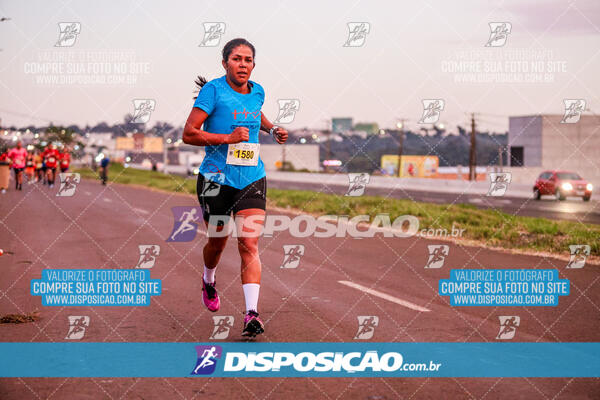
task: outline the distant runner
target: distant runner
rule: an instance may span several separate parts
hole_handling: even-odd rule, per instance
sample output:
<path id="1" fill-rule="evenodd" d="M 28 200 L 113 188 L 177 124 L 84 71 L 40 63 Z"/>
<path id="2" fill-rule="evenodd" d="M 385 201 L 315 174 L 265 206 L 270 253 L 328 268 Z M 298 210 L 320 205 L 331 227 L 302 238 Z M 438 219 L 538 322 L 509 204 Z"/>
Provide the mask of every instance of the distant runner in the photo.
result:
<path id="1" fill-rule="evenodd" d="M 30 153 L 28 153 L 26 160 L 25 172 L 27 177 L 28 184 L 30 184 L 34 183 L 35 164 L 34 163 L 34 155 Z"/>
<path id="2" fill-rule="evenodd" d="M 222 52 L 222 62 L 226 75 L 208 82 L 200 76 L 196 82 L 201 89 L 186 123 L 183 134 L 183 143 L 205 147 L 206 155 L 199 169 L 197 188 L 198 198 L 203 210 L 203 216 L 209 232 L 223 229 L 224 221 L 233 213 L 240 225 L 240 229 L 251 234 L 244 237 L 238 237 L 238 250 L 241 257 L 241 278 L 246 306 L 246 311 L 242 335 L 251 337 L 264 332 L 264 325 L 259 316 L 258 307 L 261 273 L 261 263 L 258 250 L 258 239 L 265 215 L 267 186 L 264 165 L 260 157 L 259 130 L 264 130 L 273 135 L 280 144 L 287 140 L 288 131 L 272 124 L 261 111 L 265 96 L 262 86 L 249 79 L 255 64 L 255 47 L 245 39 L 233 39 L 225 45 Z M 220 302 L 215 286 L 215 271 L 227 241 L 227 237 L 217 237 L 213 233 L 204 248 L 203 302 L 213 312 L 219 310 Z M 209 228 L 210 218 L 217 215 L 222 220 L 215 225 L 215 220 Z M 220 186 L 217 194 L 213 189 L 216 182 Z M 254 224 L 247 220 L 254 217 Z"/>
<path id="3" fill-rule="evenodd" d="M 35 170 L 36 183 L 37 182 L 43 181 L 43 176 L 44 172 L 43 167 L 43 159 L 39 151 L 35 150 L 33 158 Z"/>
<path id="4" fill-rule="evenodd" d="M 50 187 L 53 188 L 56 176 L 56 171 L 58 163 L 59 157 L 59 153 L 54 144 L 51 144 L 44 152 L 42 155 L 45 161 L 46 172 L 47 176 L 47 181 Z"/>
<path id="5" fill-rule="evenodd" d="M 100 174 L 102 182 L 102 185 L 106 185 L 107 180 L 108 178 L 107 173 L 108 175 L 108 169 L 110 160 L 107 156 L 103 156 L 105 157 L 101 160 L 101 172 Z"/>
<path id="6" fill-rule="evenodd" d="M 16 190 L 22 190 L 22 174 L 25 167 L 26 167 L 27 151 L 26 149 L 22 147 L 22 141 L 17 141 L 15 148 L 11 149 L 8 153 L 8 157 L 11 161 L 11 166 L 15 174 L 15 186 Z"/>
<path id="7" fill-rule="evenodd" d="M 60 169 L 61 173 L 64 173 L 68 171 L 70 165 L 71 157 L 69 151 L 65 148 L 61 154 L 60 152 L 60 158 L 59 156 L 60 162 Z"/>

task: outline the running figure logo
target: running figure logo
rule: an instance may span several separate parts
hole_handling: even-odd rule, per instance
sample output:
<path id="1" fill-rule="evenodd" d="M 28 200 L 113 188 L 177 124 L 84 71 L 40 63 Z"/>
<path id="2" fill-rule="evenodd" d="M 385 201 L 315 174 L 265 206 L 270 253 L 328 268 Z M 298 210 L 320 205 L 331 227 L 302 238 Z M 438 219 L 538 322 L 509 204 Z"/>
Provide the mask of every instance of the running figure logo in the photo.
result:
<path id="1" fill-rule="evenodd" d="M 300 101 L 297 99 L 278 99 L 279 108 L 279 112 L 277 117 L 273 123 L 276 124 L 285 124 L 293 122 L 296 113 L 299 109 Z"/>
<path id="2" fill-rule="evenodd" d="M 514 338 L 516 332 L 516 328 L 520 326 L 520 316 L 499 316 L 500 324 L 499 332 L 496 339 L 501 340 L 509 340 Z"/>
<path id="3" fill-rule="evenodd" d="M 490 187 L 486 195 L 486 196 L 499 197 L 504 195 L 510 183 L 513 175 L 509 172 L 504 172 L 502 173 L 490 173 Z"/>
<path id="4" fill-rule="evenodd" d="M 134 268 L 148 269 L 153 267 L 155 263 L 156 259 L 160 253 L 160 245 L 138 245 L 140 254 L 138 262 Z"/>
<path id="5" fill-rule="evenodd" d="M 69 330 L 65 338 L 69 340 L 78 340 L 83 338 L 85 333 L 86 328 L 89 327 L 89 323 L 90 319 L 89 316 L 68 316 L 69 324 Z"/>
<path id="6" fill-rule="evenodd" d="M 234 320 L 234 316 L 213 316 L 214 328 L 212 333 L 209 339 L 216 340 L 222 340 L 227 339 L 231 328 L 233 327 Z"/>
<path id="7" fill-rule="evenodd" d="M 564 99 L 565 112 L 561 123 L 577 123 L 580 119 L 581 115 L 586 108 L 586 101 L 583 99 Z"/>
<path id="8" fill-rule="evenodd" d="M 569 247 L 571 255 L 569 262 L 565 268 L 572 269 L 579 269 L 584 267 L 586 260 L 587 256 L 589 256 L 591 251 L 591 245 L 570 245 Z"/>
<path id="9" fill-rule="evenodd" d="M 354 339 L 359 340 L 367 340 L 372 338 L 376 327 L 378 326 L 379 318 L 376 316 L 357 316 L 358 322 L 358 329 Z"/>
<path id="10" fill-rule="evenodd" d="M 437 269 L 442 267 L 445 261 L 445 257 L 449 255 L 449 245 L 428 245 L 429 257 L 427 262 L 425 266 L 426 269 Z"/>
<path id="11" fill-rule="evenodd" d="M 74 195 L 76 189 L 76 185 L 80 182 L 80 173 L 59 173 L 60 183 L 60 187 L 56 195 L 60 197 L 69 197 Z"/>
<path id="12" fill-rule="evenodd" d="M 225 33 L 225 28 L 226 26 L 224 22 L 207 22 L 203 23 L 204 29 L 204 37 L 202 41 L 199 45 L 199 47 L 211 47 L 218 46 L 222 35 Z"/>
<path id="13" fill-rule="evenodd" d="M 214 197 L 218 195 L 220 191 L 221 186 L 225 180 L 225 174 L 218 172 L 216 173 L 205 173 L 204 178 L 203 187 L 201 196 L 208 197 Z"/>
<path id="14" fill-rule="evenodd" d="M 349 186 L 348 190 L 345 195 L 346 196 L 358 197 L 363 195 L 367 185 L 370 180 L 370 174 L 366 173 L 348 173 L 349 182 Z"/>
<path id="15" fill-rule="evenodd" d="M 351 22 L 347 24 L 349 31 L 348 38 L 342 47 L 360 47 L 364 45 L 367 35 L 370 31 L 370 23 L 366 22 Z"/>
<path id="16" fill-rule="evenodd" d="M 171 234 L 166 241 L 169 242 L 188 242 L 193 240 L 196 235 L 198 227 L 198 222 L 200 221 L 202 214 L 202 210 L 200 206 L 180 206 L 178 207 L 173 207 L 172 211 L 174 218 L 174 226 Z"/>
<path id="17" fill-rule="evenodd" d="M 284 259 L 282 264 L 279 268 L 288 269 L 297 268 L 299 264 L 301 257 L 305 254 L 305 249 L 304 245 L 283 245 L 284 253 Z"/>
<path id="18" fill-rule="evenodd" d="M 58 23 L 59 27 L 59 37 L 54 47 L 71 47 L 75 44 L 77 36 L 81 33 L 81 24 L 78 22 L 61 22 L 63 23 Z"/>
<path id="19" fill-rule="evenodd" d="M 191 373 L 191 375 L 207 375 L 211 374 L 215 371 L 217 363 L 217 359 L 221 358 L 223 352 L 221 346 L 209 346 L 203 345 L 201 346 L 195 346 L 196 351 L 198 357 L 196 365 L 194 369 Z"/>
<path id="20" fill-rule="evenodd" d="M 505 45 L 509 34 L 511 33 L 512 28 L 512 24 L 508 22 L 489 22 L 490 31 L 490 35 L 489 39 L 485 45 L 485 47 L 501 47 Z"/>
<path id="21" fill-rule="evenodd" d="M 423 113 L 421 118 L 417 123 L 424 124 L 433 124 L 437 123 L 440 117 L 441 113 L 445 106 L 445 101 L 442 99 L 422 99 L 423 109 Z"/>
<path id="22" fill-rule="evenodd" d="M 150 119 L 151 114 L 155 109 L 156 101 L 153 99 L 133 99 L 134 109 L 134 113 L 130 123 L 147 123 Z"/>

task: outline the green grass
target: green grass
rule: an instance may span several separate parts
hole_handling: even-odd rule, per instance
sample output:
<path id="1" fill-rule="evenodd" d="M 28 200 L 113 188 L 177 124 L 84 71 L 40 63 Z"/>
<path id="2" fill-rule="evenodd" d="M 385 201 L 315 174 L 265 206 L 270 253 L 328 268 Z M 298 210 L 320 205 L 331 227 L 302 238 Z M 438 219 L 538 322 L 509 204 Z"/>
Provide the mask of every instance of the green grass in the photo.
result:
<path id="1" fill-rule="evenodd" d="M 420 224 L 419 229 L 446 229 L 450 232 L 453 226 L 457 229 L 464 229 L 463 238 L 484 242 L 490 246 L 514 249 L 544 251 L 554 253 L 569 254 L 569 244 L 589 244 L 591 248 L 591 255 L 600 256 L 600 225 L 586 224 L 569 221 L 555 221 L 542 218 L 515 216 L 491 209 L 479 209 L 472 205 L 463 204 L 443 205 L 371 196 L 351 197 L 338 196 L 331 194 L 307 191 L 270 189 L 268 191 L 268 201 L 271 206 L 296 209 L 312 214 L 325 215 L 329 214 L 354 216 L 365 214 L 373 216 L 377 214 L 388 213 L 392 222 L 397 216 L 414 215 L 419 219 Z M 110 164 L 109 181 L 127 184 L 136 184 L 158 189 L 192 194 L 196 194 L 196 179 L 182 177 L 155 172 L 123 168 L 121 164 Z M 81 173 L 82 177 L 93 178 L 98 177 L 89 168 L 74 171 Z"/>
<path id="2" fill-rule="evenodd" d="M 181 176 L 166 174 L 160 172 L 132 169 L 134 168 L 124 168 L 122 164 L 112 163 L 111 162 L 108 175 L 108 181 L 124 184 L 135 184 L 149 187 L 167 191 L 172 191 L 192 194 L 196 194 L 196 178 L 191 178 L 186 179 Z M 90 168 L 80 168 L 73 171 L 80 173 L 83 178 L 95 179 L 99 177 L 100 167 L 97 173 L 93 172 Z"/>

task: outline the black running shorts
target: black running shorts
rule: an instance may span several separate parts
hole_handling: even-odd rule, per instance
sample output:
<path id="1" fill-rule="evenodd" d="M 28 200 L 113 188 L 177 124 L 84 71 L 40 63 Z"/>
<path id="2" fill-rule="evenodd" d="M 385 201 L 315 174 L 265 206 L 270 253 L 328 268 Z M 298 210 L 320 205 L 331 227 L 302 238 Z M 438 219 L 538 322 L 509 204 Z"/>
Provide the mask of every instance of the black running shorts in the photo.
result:
<path id="1" fill-rule="evenodd" d="M 202 174 L 199 173 L 197 183 L 197 194 L 199 202 L 203 210 L 203 219 L 208 222 L 211 215 L 229 216 L 233 213 L 234 215 L 241 210 L 256 208 L 266 210 L 266 195 L 267 189 L 266 178 L 264 177 L 240 189 L 214 182 L 207 181 Z"/>

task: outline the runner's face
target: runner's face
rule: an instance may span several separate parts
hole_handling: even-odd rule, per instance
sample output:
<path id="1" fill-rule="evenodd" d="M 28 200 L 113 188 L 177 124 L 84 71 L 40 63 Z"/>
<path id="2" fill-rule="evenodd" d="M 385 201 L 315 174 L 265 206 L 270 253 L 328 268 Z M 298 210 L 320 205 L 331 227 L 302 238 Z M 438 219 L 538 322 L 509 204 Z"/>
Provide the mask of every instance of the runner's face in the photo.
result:
<path id="1" fill-rule="evenodd" d="M 222 62 L 227 74 L 228 78 L 237 85 L 240 86 L 246 84 L 249 79 L 254 66 L 254 60 L 252 51 L 248 46 L 240 45 L 233 49 L 227 61 Z"/>

